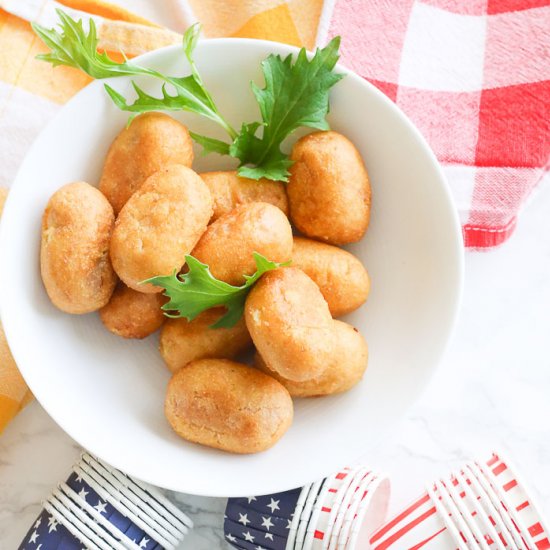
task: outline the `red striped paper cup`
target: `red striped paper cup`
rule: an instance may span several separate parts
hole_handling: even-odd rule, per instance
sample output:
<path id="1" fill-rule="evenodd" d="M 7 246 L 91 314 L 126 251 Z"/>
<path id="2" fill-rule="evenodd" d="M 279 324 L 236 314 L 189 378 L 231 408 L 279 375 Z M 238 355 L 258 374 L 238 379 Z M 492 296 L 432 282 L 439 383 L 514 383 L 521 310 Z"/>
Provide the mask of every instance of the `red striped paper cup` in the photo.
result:
<path id="1" fill-rule="evenodd" d="M 325 506 L 327 499 L 329 490 L 334 486 L 334 479 L 337 473 L 326 478 L 325 479 L 313 508 L 312 514 L 306 531 L 306 536 L 304 542 L 303 550 L 311 550 L 315 547 L 313 542 L 317 539 L 318 541 L 322 531 L 319 530 L 319 519 L 322 514 L 327 512 L 322 510 Z"/>
<path id="2" fill-rule="evenodd" d="M 405 548 L 412 550 L 433 550 L 445 548 L 496 550 L 510 549 L 519 550 L 550 550 L 549 532 L 544 520 L 516 470 L 501 455 L 494 453 L 489 460 L 480 462 L 469 462 L 460 471 L 444 480 L 439 480 L 430 485 L 427 492 L 378 530 L 370 539 L 371 549 L 376 550 L 401 550 Z"/>
<path id="3" fill-rule="evenodd" d="M 345 493 L 349 487 L 354 474 L 358 468 L 350 468 L 346 467 L 335 475 L 327 492 L 324 502 L 320 503 L 321 512 L 318 518 L 312 546 L 313 550 L 326 550 L 328 545 L 338 510 Z"/>
<path id="4" fill-rule="evenodd" d="M 376 476 L 373 472 L 369 472 L 360 483 L 352 497 L 344 518 L 338 541 L 338 550 L 346 550 L 348 539 L 351 533 L 351 527 L 356 521 L 360 505 L 366 496 L 368 486 L 375 481 Z M 377 527 L 383 523 L 384 519 L 382 519 Z"/>
<path id="5" fill-rule="evenodd" d="M 501 550 L 506 550 L 514 545 L 514 541 L 510 538 L 511 536 L 499 515 L 498 510 L 492 502 L 480 484 L 476 484 L 475 476 L 463 468 L 456 476 L 457 488 L 464 492 L 469 507 L 474 510 L 470 519 L 482 533 L 486 533 L 485 540 L 490 549 Z"/>
<path id="6" fill-rule="evenodd" d="M 365 489 L 361 497 L 360 503 L 351 526 L 351 532 L 348 539 L 346 547 L 349 550 L 361 550 L 368 547 L 370 538 L 375 530 L 382 524 L 387 514 L 389 504 L 390 492 L 390 483 L 388 477 L 376 477 Z"/>
<path id="7" fill-rule="evenodd" d="M 500 498 L 517 527 L 523 527 L 537 550 L 550 550 L 550 529 L 535 501 L 517 470 L 507 456 L 505 459 L 501 453 L 494 453 L 486 463 L 477 463 L 478 467 L 482 470 Z"/>
<path id="8" fill-rule="evenodd" d="M 370 473 L 368 468 L 360 468 L 355 473 L 347 492 L 346 492 L 338 510 L 328 546 L 328 550 L 336 550 L 341 532 L 344 519 L 348 511 L 353 497 L 358 490 L 362 482 Z"/>

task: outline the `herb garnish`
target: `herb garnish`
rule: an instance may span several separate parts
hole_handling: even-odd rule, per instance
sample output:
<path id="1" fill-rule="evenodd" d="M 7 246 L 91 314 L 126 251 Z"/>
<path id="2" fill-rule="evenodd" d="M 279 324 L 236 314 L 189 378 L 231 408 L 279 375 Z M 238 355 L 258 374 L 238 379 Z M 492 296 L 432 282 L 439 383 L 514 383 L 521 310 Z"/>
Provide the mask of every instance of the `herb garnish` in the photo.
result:
<path id="1" fill-rule="evenodd" d="M 191 255 L 186 255 L 186 263 L 189 269 L 187 273 L 178 276 L 176 272 L 168 276 L 158 276 L 142 282 L 164 288 L 164 295 L 171 300 L 162 306 L 166 316 L 178 318 L 184 317 L 191 321 L 204 311 L 215 307 L 224 306 L 227 311 L 211 328 L 229 328 L 235 325 L 242 316 L 246 298 L 252 287 L 264 273 L 286 265 L 270 261 L 260 254 L 254 253 L 254 259 L 258 270 L 252 275 L 244 275 L 245 283 L 241 286 L 234 286 L 217 279 L 211 274 L 208 265 L 202 263 Z"/>
<path id="2" fill-rule="evenodd" d="M 239 160 L 239 175 L 253 179 L 266 178 L 277 181 L 288 181 L 288 170 L 292 162 L 280 148 L 284 139 L 303 126 L 321 130 L 329 129 L 326 117 L 329 110 L 329 90 L 344 76 L 333 71 L 338 58 L 339 37 L 334 38 L 325 48 L 317 50 L 312 58 L 308 59 L 305 49 L 301 49 L 295 61 L 291 53 L 283 59 L 280 55 L 270 55 L 261 64 L 266 87 L 262 88 L 250 83 L 261 113 L 261 122 L 243 123 L 238 133 L 219 111 L 211 95 L 206 88 L 193 59 L 193 54 L 200 32 L 200 24 L 195 24 L 186 31 L 183 38 L 183 52 L 191 68 L 191 74 L 181 77 L 167 76 L 155 70 L 143 67 L 126 59 L 120 63 L 97 51 L 98 39 L 94 21 L 90 20 L 88 33 L 84 29 L 82 21 L 76 21 L 59 9 L 60 28 L 51 30 L 33 22 L 33 30 L 51 50 L 37 57 L 56 66 L 65 65 L 81 69 L 93 78 L 100 79 L 122 76 L 149 76 L 162 82 L 160 98 L 149 94 L 132 80 L 137 97 L 132 103 L 106 83 L 105 89 L 117 107 L 134 115 L 149 111 L 187 111 L 206 117 L 221 126 L 229 136 L 229 142 L 190 132 L 192 138 L 202 146 L 205 154 L 212 152 L 231 156 Z"/>

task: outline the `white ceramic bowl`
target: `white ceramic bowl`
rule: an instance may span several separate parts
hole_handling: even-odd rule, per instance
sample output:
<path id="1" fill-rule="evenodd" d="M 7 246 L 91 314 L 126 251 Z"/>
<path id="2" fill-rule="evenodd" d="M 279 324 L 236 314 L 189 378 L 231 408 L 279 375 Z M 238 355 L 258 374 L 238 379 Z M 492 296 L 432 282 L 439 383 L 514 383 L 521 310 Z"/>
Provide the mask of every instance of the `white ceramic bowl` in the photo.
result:
<path id="1" fill-rule="evenodd" d="M 125 341 L 105 331 L 97 315 L 70 316 L 52 306 L 42 285 L 39 269 L 40 222 L 43 210 L 52 193 L 67 182 L 84 180 L 97 185 L 107 148 L 128 117 L 113 106 L 100 81 L 91 84 L 68 103 L 37 139 L 22 165 L 5 207 L 0 244 L 1 315 L 12 352 L 31 390 L 55 421 L 86 449 L 127 473 L 162 487 L 210 496 L 237 496 L 274 492 L 296 487 L 326 475 L 370 450 L 407 410 L 425 386 L 440 359 L 454 324 L 462 285 L 462 243 L 459 224 L 444 177 L 431 150 L 414 126 L 387 97 L 361 78 L 339 66 L 347 76 L 332 90 L 330 124 L 355 142 L 367 165 L 373 189 L 371 227 L 363 240 L 348 249 L 360 257 L 372 277 L 372 290 L 367 304 L 344 319 L 358 327 L 369 343 L 371 360 L 364 380 L 349 393 L 328 398 L 296 401 L 294 426 L 272 450 L 251 456 L 232 455 L 185 442 L 172 432 L 163 414 L 164 394 L 169 375 L 157 351 L 157 334 L 143 341 Z M 251 79 L 263 84 L 259 62 L 271 52 L 286 54 L 296 49 L 271 42 L 240 39 L 215 39 L 201 42 L 196 52 L 197 63 L 220 108 L 234 125 L 260 118 L 248 84 Z M 142 56 L 141 62 L 173 75 L 188 72 L 180 47 L 170 47 Z M 224 137 L 213 124 L 183 112 L 173 114 L 197 132 Z M 194 166 L 197 171 L 234 166 L 226 157 L 198 157 Z M 122 92 L 129 91 L 129 79 L 116 79 L 110 83 Z"/>

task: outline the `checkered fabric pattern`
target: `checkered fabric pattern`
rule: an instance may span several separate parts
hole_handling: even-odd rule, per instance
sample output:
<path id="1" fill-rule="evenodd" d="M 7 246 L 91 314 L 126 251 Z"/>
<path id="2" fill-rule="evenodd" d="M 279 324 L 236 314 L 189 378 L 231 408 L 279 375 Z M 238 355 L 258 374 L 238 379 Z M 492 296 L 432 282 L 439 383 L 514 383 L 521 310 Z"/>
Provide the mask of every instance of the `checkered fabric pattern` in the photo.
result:
<path id="1" fill-rule="evenodd" d="M 466 247 L 487 248 L 503 243 L 513 231 L 519 209 L 547 170 L 550 150 L 550 3 L 545 0 L 337 0 L 326 24 L 326 39 L 342 34 L 342 62 L 381 89 L 410 117 L 427 139 L 444 168 L 462 220 Z"/>

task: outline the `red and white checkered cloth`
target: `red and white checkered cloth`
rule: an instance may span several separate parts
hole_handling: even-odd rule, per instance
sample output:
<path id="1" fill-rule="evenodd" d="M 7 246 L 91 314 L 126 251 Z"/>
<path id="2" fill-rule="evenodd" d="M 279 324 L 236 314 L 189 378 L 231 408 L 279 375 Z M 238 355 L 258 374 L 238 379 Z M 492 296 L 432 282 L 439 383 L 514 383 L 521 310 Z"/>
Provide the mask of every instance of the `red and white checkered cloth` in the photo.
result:
<path id="1" fill-rule="evenodd" d="M 550 1 L 544 0 L 336 0 L 321 21 L 321 42 L 342 34 L 342 60 L 344 64 L 373 83 L 389 96 L 415 123 L 427 139 L 444 168 L 460 214 L 466 247 L 485 249 L 503 243 L 514 230 L 517 215 L 526 198 L 545 174 L 550 156 Z"/>

